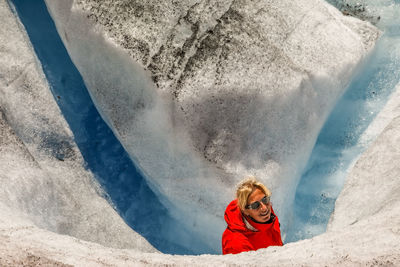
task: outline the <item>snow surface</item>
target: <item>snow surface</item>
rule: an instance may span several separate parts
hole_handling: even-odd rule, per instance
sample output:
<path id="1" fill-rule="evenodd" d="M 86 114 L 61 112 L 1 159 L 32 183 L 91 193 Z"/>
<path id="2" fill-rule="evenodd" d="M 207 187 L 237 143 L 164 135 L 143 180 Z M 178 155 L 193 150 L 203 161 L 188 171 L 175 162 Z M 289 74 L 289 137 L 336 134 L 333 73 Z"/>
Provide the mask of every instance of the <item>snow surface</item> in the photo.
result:
<path id="1" fill-rule="evenodd" d="M 12 223 L 14 217 L 21 216 L 44 229 L 117 248 L 140 248 L 144 251 L 157 251 L 143 238 L 128 227 L 102 195 L 104 195 L 91 173 L 85 170 L 83 159 L 74 141 L 72 134 L 55 101 L 23 27 L 17 20 L 6 1 L 0 1 L 0 9 L 2 21 L 7 26 L 0 29 L 1 40 L 8 40 L 0 45 L 0 134 L 0 179 L 1 187 L 0 191 L 1 215 L 2 219 L 9 219 Z M 14 215 L 10 217 L 4 213 L 3 206 L 11 210 Z"/>
<path id="2" fill-rule="evenodd" d="M 93 216 L 92 224 L 86 221 L 76 229 L 77 237 L 83 237 L 88 226 L 92 231 L 88 240 L 117 247 L 126 246 L 109 237 L 126 238 L 132 242 L 141 242 L 141 238 L 125 228 L 108 204 L 97 195 L 96 186 L 90 174 L 83 169 L 80 157 L 69 131 L 58 110 L 46 108 L 56 107 L 41 73 L 33 54 L 21 27 L 9 10 L 5 1 L 0 1 L 1 19 L 11 27 L 4 27 L 0 30 L 1 40 L 10 40 L 0 45 L 1 102 L 0 177 L 10 191 L 1 193 L 0 210 L 0 265 L 70 265 L 84 266 L 115 265 L 176 265 L 180 266 L 195 265 L 224 266 L 228 265 L 273 266 L 309 265 L 313 266 L 330 265 L 352 266 L 357 265 L 375 265 L 396 266 L 400 264 L 400 228 L 399 167 L 400 134 L 399 115 L 400 109 L 399 88 L 373 125 L 377 125 L 374 131 L 383 131 L 371 147 L 363 154 L 353 169 L 338 200 L 327 233 L 307 240 L 238 255 L 220 256 L 212 255 L 190 256 L 177 256 L 140 252 L 134 249 L 114 249 L 46 230 L 57 226 L 51 219 L 54 213 L 77 220 Z M 42 149 L 36 147 L 32 139 L 41 137 L 37 129 L 43 127 L 43 132 L 57 133 L 68 140 L 74 156 L 62 149 L 46 146 Z M 35 188 L 41 189 L 60 184 L 60 191 L 55 190 L 53 198 L 47 194 L 42 200 L 38 194 L 31 194 L 40 180 L 45 183 Z M 17 88 L 27 91 L 27 109 L 22 101 L 17 101 L 14 97 L 20 98 Z M 57 203 L 57 197 L 66 197 L 59 210 L 51 204 Z M 106 227 L 96 233 L 96 223 L 102 224 L 104 218 Z M 24 80 L 24 75 L 30 75 L 20 88 L 15 81 Z M 146 245 L 142 243 L 133 247 L 146 250 Z M 13 64 L 29 56 L 23 65 Z M 93 239 L 101 239 L 99 232 L 107 235 L 103 241 Z M 39 105 L 29 101 L 31 97 L 38 100 Z M 26 181 L 26 184 L 16 183 L 16 179 Z M 37 67 L 23 68 L 30 63 Z M 52 193 L 48 188 L 40 193 Z M 122 228 L 128 232 L 115 233 Z M 41 206 L 50 210 L 38 211 Z M 101 214 L 97 213 L 99 207 L 103 207 Z M 110 225 L 110 220 L 116 220 L 116 224 Z M 39 121 L 32 113 L 43 119 Z M 40 79 L 43 84 L 35 82 Z M 85 210 L 85 205 L 91 205 Z"/>
<path id="3" fill-rule="evenodd" d="M 205 1 L 144 1 L 140 3 L 128 1 L 90 1 L 46 1 L 59 33 L 75 64 L 81 73 L 99 111 L 144 174 L 149 184 L 173 216 L 193 230 L 197 239 L 212 245 L 213 251 L 220 251 L 220 237 L 225 225 L 221 215 L 226 205 L 233 197 L 233 186 L 246 175 L 255 174 L 274 191 L 273 200 L 284 229 L 290 227 L 292 206 L 297 183 L 323 123 L 360 63 L 372 48 L 379 33 L 371 24 L 347 17 L 323 1 L 220 1 L 216 3 Z M 191 240 L 185 245 L 192 246 Z"/>

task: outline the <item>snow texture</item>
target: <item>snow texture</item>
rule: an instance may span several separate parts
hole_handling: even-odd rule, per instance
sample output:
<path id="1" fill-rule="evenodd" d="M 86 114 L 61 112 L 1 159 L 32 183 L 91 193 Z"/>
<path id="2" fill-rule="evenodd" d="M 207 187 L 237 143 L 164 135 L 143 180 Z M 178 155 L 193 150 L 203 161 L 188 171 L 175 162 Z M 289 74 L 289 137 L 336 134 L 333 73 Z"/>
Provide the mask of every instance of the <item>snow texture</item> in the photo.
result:
<path id="1" fill-rule="evenodd" d="M 173 1 L 89 1 L 46 1 L 59 33 L 74 62 L 81 74 L 99 111 L 144 174 L 150 185 L 174 217 L 186 223 L 202 241 L 213 245 L 216 251 L 220 250 L 220 237 L 225 225 L 221 216 L 227 203 L 232 199 L 234 185 L 246 175 L 256 175 L 274 191 L 273 200 L 284 230 L 290 226 L 292 204 L 298 180 L 325 119 L 362 61 L 372 48 L 379 34 L 378 30 L 370 24 L 341 14 L 338 10 L 323 1 Z"/>
<path id="2" fill-rule="evenodd" d="M 157 251 L 143 238 L 128 227 L 106 200 L 92 174 L 85 169 L 83 160 L 75 143 L 71 132 L 61 113 L 51 92 L 38 61 L 23 28 L 5 1 L 0 1 L 0 9 L 2 21 L 7 26 L 0 29 L 1 40 L 8 40 L 1 43 L 0 50 L 0 178 L 1 187 L 0 192 L 1 217 L 12 222 L 14 217 L 21 216 L 35 225 L 44 229 L 117 248 L 137 248 L 149 252 Z M 12 211 L 11 216 L 6 213 L 6 208 Z"/>
<path id="3" fill-rule="evenodd" d="M 400 133 L 400 86 L 370 129 L 382 133 L 356 163 L 348 178 L 343 191 L 337 200 L 334 213 L 326 233 L 308 240 L 236 255 L 221 256 L 213 255 L 189 256 L 177 256 L 144 252 L 152 250 L 144 240 L 127 228 L 105 201 L 98 196 L 99 190 L 90 173 L 83 169 L 81 155 L 74 144 L 69 130 L 54 102 L 23 29 L 10 11 L 6 2 L 2 0 L 0 6 L 2 22 L 10 27 L 0 28 L 1 40 L 8 40 L 0 44 L 0 106 L 1 110 L 0 125 L 0 175 L 2 186 L 0 197 L 0 265 L 11 266 L 19 265 L 90 266 L 166 266 L 239 266 L 270 266 L 373 265 L 396 266 L 400 265 L 400 183 L 399 177 Z M 328 84 L 339 80 L 325 78 L 330 81 L 318 80 L 326 86 L 297 88 L 293 84 L 293 94 L 297 97 L 308 91 L 302 100 L 307 110 L 321 104 L 318 116 L 324 117 L 332 104 L 321 101 L 333 102 L 332 94 L 337 98 L 341 91 L 325 95 L 336 87 Z M 352 70 L 373 43 L 361 42 L 358 35 L 349 30 L 348 48 L 355 53 L 342 58 L 334 56 L 335 62 L 325 74 L 330 77 L 340 70 L 349 77 Z M 309 1 L 314 11 L 322 6 L 337 16 L 338 21 L 343 21 L 357 29 L 356 25 L 369 28 L 362 40 L 368 40 L 369 33 L 377 34 L 373 27 L 350 18 L 344 18 L 320 2 Z M 218 190 L 205 181 L 203 193 L 208 197 Z M 50 135 L 57 134 L 56 144 L 39 146 Z M 222 159 L 214 164 L 222 168 L 222 177 L 230 177 Z M 288 91 L 277 89 L 269 93 L 281 93 L 275 101 L 287 97 Z M 295 146 L 292 153 L 303 152 L 307 149 Z M 133 247 L 138 249 L 119 249 L 106 247 L 99 244 L 116 247 Z M 61 228 L 59 222 L 77 222 Z M 155 91 L 148 97 L 157 99 L 159 92 Z M 282 156 L 291 155 L 289 150 L 280 151 Z M 282 160 L 277 166 L 282 169 L 287 168 Z M 68 13 L 58 13 L 66 19 L 70 19 Z M 359 46 L 355 48 L 351 40 L 358 40 Z M 127 59 L 126 68 L 133 68 L 131 62 Z M 299 99 L 290 99 L 295 108 Z M 85 32 L 85 27 L 79 27 L 74 30 Z M 331 57 L 336 50 L 329 51 L 326 56 Z M 63 235 L 55 233 L 59 229 L 64 229 Z M 65 7 L 70 8 L 68 1 L 63 1 Z M 314 100 L 309 104 L 307 99 L 313 96 Z M 224 185 L 235 181 L 220 181 Z M 118 51 L 114 56 L 122 60 Z M 282 144 L 283 148 L 290 148 L 289 144 Z M 280 185 L 280 181 L 276 181 L 276 190 Z M 150 107 L 158 107 L 157 101 Z M 91 243 L 71 236 L 95 242 Z M 317 47 L 308 47 L 312 52 Z M 319 131 L 313 129 L 313 136 Z M 175 108 L 170 112 L 179 112 Z M 293 133 L 293 138 L 300 138 Z M 197 183 L 204 183 L 198 179 Z"/>

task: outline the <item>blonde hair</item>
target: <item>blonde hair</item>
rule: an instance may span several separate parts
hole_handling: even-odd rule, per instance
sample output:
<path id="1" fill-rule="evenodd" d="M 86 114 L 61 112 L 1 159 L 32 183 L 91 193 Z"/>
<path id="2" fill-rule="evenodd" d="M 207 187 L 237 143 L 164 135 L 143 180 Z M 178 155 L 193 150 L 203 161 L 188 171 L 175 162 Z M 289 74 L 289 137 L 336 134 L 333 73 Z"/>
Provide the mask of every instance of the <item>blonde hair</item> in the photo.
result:
<path id="1" fill-rule="evenodd" d="M 241 211 L 244 211 L 247 204 L 247 203 L 248 198 L 254 190 L 258 189 L 262 191 L 266 196 L 270 197 L 271 193 L 269 189 L 264 185 L 261 182 L 257 181 L 256 177 L 252 176 L 248 176 L 250 177 L 247 177 L 238 184 L 236 192 L 236 199 L 237 197 L 239 207 Z"/>

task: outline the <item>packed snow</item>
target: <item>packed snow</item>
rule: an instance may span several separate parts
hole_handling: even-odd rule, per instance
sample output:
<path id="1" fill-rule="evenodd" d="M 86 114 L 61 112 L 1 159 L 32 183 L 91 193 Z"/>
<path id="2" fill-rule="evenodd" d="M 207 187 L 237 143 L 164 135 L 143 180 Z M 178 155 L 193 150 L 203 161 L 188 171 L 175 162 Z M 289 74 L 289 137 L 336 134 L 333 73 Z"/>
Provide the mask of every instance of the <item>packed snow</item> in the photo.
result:
<path id="1" fill-rule="evenodd" d="M 166 74 L 172 48 L 186 42 L 185 36 L 173 35 L 172 46 L 154 62 L 151 74 L 145 71 L 145 57 L 140 62 L 138 50 L 127 50 L 137 63 L 127 57 L 118 38 L 125 38 L 104 22 L 94 26 L 87 21 L 88 10 L 95 10 L 88 17 L 96 17 L 95 2 L 75 3 L 68 1 L 52 2 L 51 11 L 71 56 L 81 72 L 99 110 L 143 172 L 153 189 L 178 219 L 187 220 L 187 226 L 193 226 L 196 239 L 202 234 L 205 242 L 219 242 L 223 209 L 231 198 L 235 182 L 245 173 L 259 174 L 274 192 L 276 205 L 289 227 L 291 204 L 283 205 L 284 197 L 293 198 L 299 174 L 307 158 L 323 123 L 365 55 L 369 53 L 379 32 L 370 24 L 344 17 L 333 8 L 320 1 L 279 2 L 273 8 L 281 17 L 268 17 L 282 20 L 284 11 L 290 13 L 283 25 L 290 45 L 282 45 L 287 57 L 293 65 L 285 63 L 270 66 L 254 61 L 260 54 L 249 58 L 250 53 L 265 47 L 260 43 L 241 53 L 234 49 L 232 54 L 219 52 L 228 68 L 237 63 L 235 69 L 216 72 L 213 55 L 208 55 L 209 64 L 200 65 L 192 50 L 208 43 L 195 38 L 183 61 L 192 61 L 188 72 Z M 175 256 L 158 253 L 147 242 L 128 227 L 101 195 L 104 194 L 84 164 L 71 132 L 56 104 L 22 26 L 5 1 L 0 1 L 1 18 L 7 26 L 0 30 L 1 40 L 8 40 L 0 45 L 0 94 L 1 157 L 0 174 L 3 186 L 0 196 L 0 265 L 23 265 L 36 264 L 92 266 L 107 265 L 251 265 L 287 266 L 294 265 L 400 265 L 400 184 L 398 180 L 400 147 L 400 86 L 362 138 L 369 139 L 379 136 L 355 164 L 336 203 L 327 232 L 311 239 L 238 255 Z M 231 42 L 239 43 L 255 33 L 259 24 L 250 25 L 244 37 L 228 24 L 235 24 L 236 14 L 258 18 L 251 7 L 233 3 L 211 5 L 205 15 L 199 16 L 206 3 L 192 5 L 179 26 L 170 30 L 190 35 L 186 22 L 199 18 L 199 32 L 231 34 Z M 153 6 L 155 14 L 166 25 L 171 26 L 166 17 L 177 19 L 180 9 L 164 9 Z M 150 36 L 169 32 L 154 24 L 155 30 L 137 34 L 145 39 L 156 40 L 154 47 L 167 39 Z M 222 108 L 216 108 L 204 101 L 213 92 L 206 92 L 208 79 L 217 90 L 216 102 L 222 101 Z M 224 150 L 250 136 L 255 136 L 239 151 Z M 179 91 L 172 101 L 168 100 L 177 76 L 181 76 Z M 275 70 L 275 75 L 258 80 L 263 67 Z M 225 127 L 238 114 L 247 116 L 233 128 Z M 273 152 L 267 160 L 261 156 L 264 144 Z M 292 75 L 284 85 L 275 79 L 284 74 Z M 232 87 L 240 92 L 238 100 L 230 100 Z M 218 19 L 227 25 L 208 32 Z M 268 41 L 279 43 L 281 36 L 278 30 Z M 315 32 L 313 17 L 324 26 Z M 238 107 L 249 107 L 242 112 L 229 114 Z M 264 92 L 259 89 L 270 83 L 275 85 Z M 335 39 L 335 31 L 344 35 L 342 40 Z M 209 77 L 210 73 L 218 73 L 217 82 Z M 286 132 L 281 121 L 294 128 Z M 154 174 L 168 169 L 163 178 Z M 313 42 L 324 43 L 322 51 Z M 262 121 L 268 125 L 262 129 L 257 126 Z M 204 145 L 208 149 L 198 152 L 199 145 Z M 152 87 L 151 75 L 159 87 Z M 277 144 L 262 138 L 263 133 Z M 137 107 L 132 114 L 127 105 Z M 219 113 L 227 117 L 225 121 L 218 118 Z M 219 129 L 211 128 L 220 123 L 224 126 Z M 150 161 L 161 164 L 151 168 Z M 242 129 L 246 119 L 252 122 Z M 306 127 L 294 127 L 307 121 Z M 208 129 L 214 129 L 215 133 L 203 133 Z M 328 36 L 323 34 L 326 29 L 332 30 Z M 163 180 L 175 176 L 174 182 Z M 204 83 L 202 91 L 195 86 Z M 128 23 L 123 28 L 132 30 Z M 196 103 L 200 107 L 196 116 Z M 140 20 L 136 29 L 142 28 Z M 249 62 L 257 66 L 251 69 Z M 95 72 L 97 66 L 102 74 Z"/>

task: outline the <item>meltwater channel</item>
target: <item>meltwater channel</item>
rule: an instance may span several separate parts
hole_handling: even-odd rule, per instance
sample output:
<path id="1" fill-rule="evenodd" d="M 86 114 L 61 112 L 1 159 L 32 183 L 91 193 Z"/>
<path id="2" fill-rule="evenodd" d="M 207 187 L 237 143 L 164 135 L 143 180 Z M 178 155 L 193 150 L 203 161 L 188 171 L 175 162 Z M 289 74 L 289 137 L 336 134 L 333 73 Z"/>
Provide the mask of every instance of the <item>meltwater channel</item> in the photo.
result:
<path id="1" fill-rule="evenodd" d="M 174 240 L 168 236 L 168 231 L 163 229 L 167 220 L 178 229 L 185 228 L 170 216 L 167 210 L 152 191 L 143 177 L 111 130 L 101 117 L 90 98 L 88 91 L 80 74 L 71 60 L 66 49 L 59 36 L 53 21 L 43 0 L 13 0 L 8 3 L 14 6 L 17 13 L 27 32 L 36 54 L 41 64 L 53 94 L 61 110 L 73 133 L 76 142 L 86 163 L 108 195 L 108 199 L 128 225 L 138 233 L 147 239 L 152 245 L 163 253 L 182 254 L 219 253 L 201 245 L 196 246 L 194 241 L 193 250 L 189 250 L 179 245 L 179 240 Z"/>
<path id="2" fill-rule="evenodd" d="M 43 0 L 9 0 L 14 5 L 20 19 L 24 25 L 47 78 L 53 94 L 63 114 L 75 136 L 75 140 L 87 164 L 107 193 L 110 201 L 115 207 L 126 223 L 163 253 L 182 254 L 220 253 L 194 241 L 193 251 L 179 246 L 179 241 L 169 237 L 167 231 L 163 231 L 164 222 L 169 221 L 178 229 L 182 226 L 171 217 L 166 209 L 151 190 L 145 180 L 112 132 L 99 115 L 88 93 L 81 76 L 72 62 L 57 32 Z M 399 5 L 391 1 L 375 1 L 382 6 L 376 6 L 382 18 L 378 25 L 384 32 L 373 53 L 366 61 L 359 75 L 355 78 L 342 98 L 337 104 L 322 130 L 319 136 L 309 161 L 298 186 L 295 201 L 295 225 L 286 234 L 286 243 L 314 236 L 324 232 L 336 199 L 342 188 L 348 168 L 364 149 L 366 145 L 359 142 L 360 137 L 378 112 L 384 105 L 400 79 L 400 40 Z"/>

